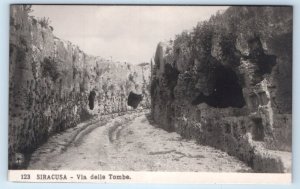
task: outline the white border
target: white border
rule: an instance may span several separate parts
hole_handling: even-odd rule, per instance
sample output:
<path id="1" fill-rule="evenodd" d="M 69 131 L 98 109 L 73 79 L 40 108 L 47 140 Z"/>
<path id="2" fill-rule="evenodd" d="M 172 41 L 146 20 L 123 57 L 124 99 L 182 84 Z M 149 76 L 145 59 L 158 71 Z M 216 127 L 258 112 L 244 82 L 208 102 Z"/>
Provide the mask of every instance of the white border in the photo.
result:
<path id="1" fill-rule="evenodd" d="M 18 182 L 29 182 L 52 183 L 71 183 L 69 182 L 78 183 L 115 183 L 120 184 L 129 183 L 160 184 L 234 184 L 290 184 L 292 180 L 292 176 L 291 173 L 271 173 L 273 174 L 265 173 L 219 173 L 197 172 L 164 172 L 122 171 L 81 171 L 59 170 L 55 170 L 51 171 L 47 170 L 9 170 L 8 175 L 9 181 Z M 130 179 L 110 179 L 110 175 L 122 175 L 126 176 L 128 175 Z M 91 175 L 100 175 L 105 176 L 105 179 L 91 179 Z M 83 175 L 87 178 L 83 180 L 77 178 L 77 175 Z M 62 178 L 66 177 L 68 179 L 56 179 L 57 175 L 61 175 Z M 44 174 L 47 178 L 52 177 L 52 179 L 40 179 Z M 30 178 L 27 176 L 30 175 Z"/>
<path id="2" fill-rule="evenodd" d="M 27 0 L 1 0 L 0 3 L 0 23 L 1 27 L 0 34 L 1 41 L 4 41 L 0 45 L 2 51 L 0 51 L 0 58 L 3 63 L 0 72 L 0 88 L 3 90 L 0 94 L 0 103 L 3 107 L 0 111 L 0 122 L 2 127 L 0 141 L 0 152 L 2 152 L 0 167 L 0 188 L 38 189 L 42 188 L 51 189 L 54 187 L 58 189 L 64 189 L 67 187 L 72 187 L 73 189 L 86 188 L 98 189 L 102 187 L 114 189 L 120 188 L 129 189 L 138 188 L 175 189 L 187 188 L 198 189 L 204 188 L 219 189 L 233 189 L 231 188 L 246 189 L 252 188 L 259 189 L 267 188 L 272 189 L 294 189 L 299 188 L 300 184 L 299 169 L 300 171 L 299 154 L 299 150 L 298 146 L 300 141 L 300 134 L 298 126 L 300 122 L 299 116 L 293 116 L 293 184 L 289 185 L 274 185 L 273 181 L 271 185 L 216 185 L 212 186 L 204 185 L 125 185 L 115 185 L 109 184 L 104 186 L 100 184 L 95 185 L 86 183 L 78 185 L 77 183 L 71 184 L 56 184 L 26 183 L 28 184 L 12 183 L 7 180 L 7 170 L 8 164 L 7 157 L 8 125 L 8 61 L 8 42 L 9 32 L 8 34 L 9 24 L 9 4 L 12 3 L 91 3 L 161 3 L 177 3 L 181 4 L 190 3 L 203 4 L 218 5 L 222 4 L 227 5 L 233 4 L 240 5 L 261 5 L 265 4 L 272 5 L 278 5 L 285 4 L 294 6 L 294 14 L 293 59 L 293 115 L 296 115 L 300 113 L 299 99 L 300 93 L 299 87 L 296 83 L 300 81 L 300 68 L 298 63 L 300 59 L 299 53 L 300 47 L 300 36 L 296 34 L 300 32 L 300 1 L 294 0 L 213 0 L 149 0 L 151 1 L 143 0 L 79 0 Z M 261 176 L 265 178 L 265 174 L 256 174 Z M 273 180 L 277 180 L 275 176 Z"/>

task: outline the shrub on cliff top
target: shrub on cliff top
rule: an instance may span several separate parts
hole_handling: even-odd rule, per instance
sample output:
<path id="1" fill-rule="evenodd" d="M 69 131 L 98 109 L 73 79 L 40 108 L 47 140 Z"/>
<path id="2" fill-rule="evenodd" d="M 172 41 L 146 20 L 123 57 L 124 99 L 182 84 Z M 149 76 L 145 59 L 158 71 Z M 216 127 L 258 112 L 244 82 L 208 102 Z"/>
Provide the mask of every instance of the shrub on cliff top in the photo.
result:
<path id="1" fill-rule="evenodd" d="M 210 55 L 212 46 L 212 40 L 214 32 L 214 30 L 213 25 L 212 25 L 208 22 L 201 22 L 194 28 L 193 35 L 193 39 L 194 43 L 192 44 L 193 46 L 194 52 L 198 52 L 196 54 L 199 56 L 201 56 L 197 58 L 202 59 Z"/>
<path id="2" fill-rule="evenodd" d="M 210 56 L 211 58 L 212 46 L 218 44 L 221 48 L 222 59 L 227 62 L 236 62 L 236 56 L 228 57 L 229 55 L 233 55 L 237 53 L 235 45 L 238 35 L 242 33 L 245 38 L 252 38 L 258 35 L 260 38 L 269 37 L 272 35 L 286 32 L 286 30 L 290 30 L 291 27 L 282 27 L 283 20 L 291 20 L 292 18 L 288 7 L 263 7 L 265 8 L 249 7 L 231 7 L 223 13 L 218 12 L 207 21 L 199 22 L 195 28 L 190 32 L 192 33 L 185 32 L 175 37 L 173 49 L 175 53 L 179 53 L 183 46 L 192 51 L 193 58 L 197 58 L 199 61 L 206 62 Z M 218 42 L 214 44 L 213 42 Z"/>
<path id="3" fill-rule="evenodd" d="M 38 22 L 42 27 L 47 28 L 49 26 L 50 22 L 49 18 L 43 17 L 44 18 L 40 18 L 38 21 Z"/>
<path id="4" fill-rule="evenodd" d="M 32 5 L 23 5 L 24 11 L 27 13 L 33 12 L 32 7 Z"/>

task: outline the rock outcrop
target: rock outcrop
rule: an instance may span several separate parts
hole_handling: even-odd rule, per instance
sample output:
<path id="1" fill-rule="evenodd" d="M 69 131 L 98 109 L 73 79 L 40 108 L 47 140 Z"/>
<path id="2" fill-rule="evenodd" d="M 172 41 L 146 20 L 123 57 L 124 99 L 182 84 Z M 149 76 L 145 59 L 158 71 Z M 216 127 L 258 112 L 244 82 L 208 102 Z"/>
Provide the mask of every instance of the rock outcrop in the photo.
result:
<path id="1" fill-rule="evenodd" d="M 210 20 L 199 23 L 191 32 L 184 32 L 171 41 L 158 44 L 156 52 L 151 85 L 152 115 L 154 120 L 165 130 L 179 132 L 183 137 L 196 139 L 199 143 L 212 146 L 225 151 L 248 163 L 257 172 L 283 172 L 290 171 L 290 167 L 283 160 L 286 156 L 290 157 L 292 138 L 292 7 L 257 7 L 253 6 L 245 7 L 234 6 L 228 9 L 222 14 L 218 13 L 210 18 Z"/>
<path id="2" fill-rule="evenodd" d="M 128 63 L 113 62 L 99 57 L 89 56 L 71 43 L 55 37 L 52 32 L 53 28 L 48 23 L 47 19 L 37 19 L 28 15 L 31 7 L 24 5 L 12 5 L 10 19 L 10 42 L 9 95 L 9 168 L 15 168 L 15 154 L 29 154 L 52 134 L 74 126 L 80 122 L 87 119 L 93 115 L 105 115 L 114 113 L 122 113 L 133 110 L 133 108 L 127 105 L 128 95 L 132 92 L 139 94 L 143 94 L 143 101 L 141 101 L 138 108 L 150 108 L 149 88 L 150 70 L 150 65 L 146 63 L 138 65 L 132 65 Z"/>

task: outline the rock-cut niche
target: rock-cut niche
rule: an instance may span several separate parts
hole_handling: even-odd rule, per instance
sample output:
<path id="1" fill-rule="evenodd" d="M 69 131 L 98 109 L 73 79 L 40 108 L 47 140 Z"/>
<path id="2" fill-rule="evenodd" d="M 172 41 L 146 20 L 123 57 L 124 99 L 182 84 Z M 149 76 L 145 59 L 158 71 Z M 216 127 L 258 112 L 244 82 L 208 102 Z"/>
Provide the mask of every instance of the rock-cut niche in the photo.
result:
<path id="1" fill-rule="evenodd" d="M 192 102 L 193 105 L 197 105 L 203 103 L 205 103 L 210 106 L 218 108 L 224 108 L 231 107 L 242 108 L 245 104 L 245 100 L 243 96 L 242 89 L 241 85 L 239 84 L 237 75 L 236 74 L 233 70 L 222 65 L 218 65 L 215 69 L 214 71 L 214 75 L 215 79 L 213 91 L 210 95 L 205 95 L 201 92 Z"/>
<path id="2" fill-rule="evenodd" d="M 139 104 L 142 100 L 143 99 L 143 95 L 141 94 L 135 94 L 134 92 L 130 92 L 129 97 L 128 95 L 128 100 L 127 104 L 135 109 L 137 108 Z"/>
<path id="3" fill-rule="evenodd" d="M 94 104 L 96 93 L 95 91 L 91 91 L 88 98 L 89 102 L 89 106 L 90 110 L 93 110 L 94 108 Z"/>

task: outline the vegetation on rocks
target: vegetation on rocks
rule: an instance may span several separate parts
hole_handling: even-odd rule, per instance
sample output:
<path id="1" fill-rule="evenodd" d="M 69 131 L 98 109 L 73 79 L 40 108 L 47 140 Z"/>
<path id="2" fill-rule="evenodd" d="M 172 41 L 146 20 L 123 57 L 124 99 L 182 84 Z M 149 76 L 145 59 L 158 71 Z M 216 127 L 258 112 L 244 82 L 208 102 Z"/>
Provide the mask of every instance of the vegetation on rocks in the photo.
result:
<path id="1" fill-rule="evenodd" d="M 149 108 L 150 104 L 149 92 L 144 90 L 149 84 L 150 74 L 150 65 L 131 65 L 127 63 L 114 62 L 100 57 L 89 56 L 72 43 L 58 38 L 52 34 L 53 29 L 50 25 L 50 20 L 46 17 L 38 19 L 28 15 L 31 10 L 30 6 L 24 5 L 11 5 L 10 26 L 10 64 L 9 125 L 9 167 L 13 169 L 18 169 L 23 168 L 33 150 L 34 150 L 48 139 L 49 136 L 75 126 L 79 123 L 95 116 L 109 115 L 115 113 L 123 113 L 134 109 L 127 105 L 127 99 L 130 92 L 144 95 L 143 101 L 139 103 L 137 109 L 145 109 Z M 22 154 L 25 155 L 22 165 L 19 164 L 14 160 Z M 133 76 L 129 81 L 129 75 Z"/>
<path id="2" fill-rule="evenodd" d="M 184 32 L 176 36 L 174 40 L 158 44 L 156 51 L 151 87 L 152 111 L 153 119 L 163 128 L 169 131 L 175 131 L 187 138 L 194 138 L 200 143 L 216 147 L 236 156 L 247 163 L 259 172 L 283 172 L 289 170 L 281 166 L 275 166 L 271 162 L 280 162 L 280 157 L 269 155 L 264 156 L 261 152 L 265 151 L 265 154 L 269 154 L 271 150 L 291 151 L 291 141 L 292 82 L 292 7 L 269 6 L 260 7 L 252 6 L 235 6 L 228 8 L 225 12 L 216 14 L 206 21 L 200 22 L 193 30 Z M 262 149 L 258 144 L 262 143 Z"/>

